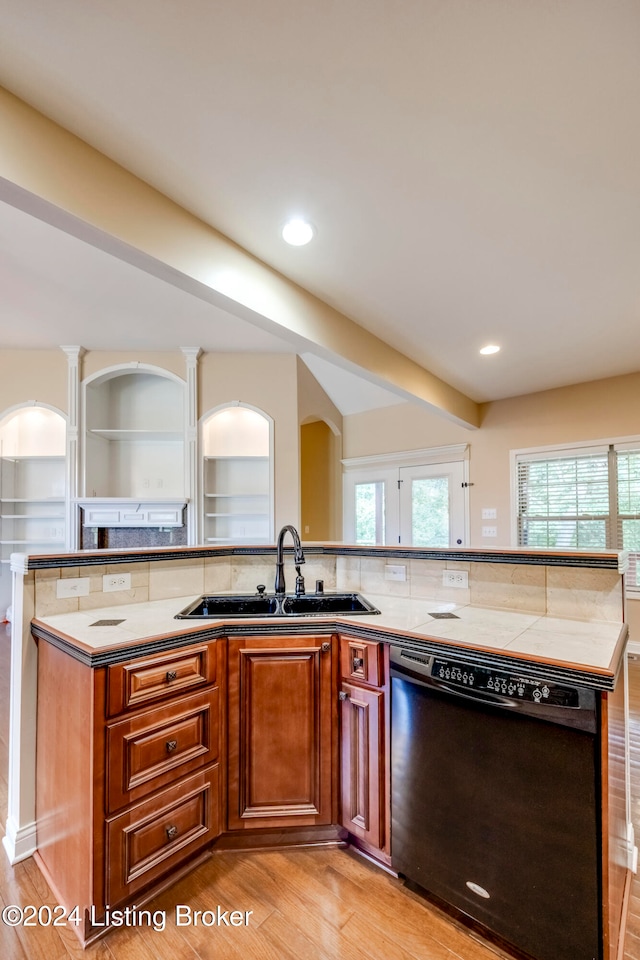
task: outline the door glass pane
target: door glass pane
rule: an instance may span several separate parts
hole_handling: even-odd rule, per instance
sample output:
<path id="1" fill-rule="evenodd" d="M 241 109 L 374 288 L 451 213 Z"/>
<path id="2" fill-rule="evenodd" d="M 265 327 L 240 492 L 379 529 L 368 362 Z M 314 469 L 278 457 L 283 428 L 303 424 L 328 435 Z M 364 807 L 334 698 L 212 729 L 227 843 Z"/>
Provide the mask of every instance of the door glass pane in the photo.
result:
<path id="1" fill-rule="evenodd" d="M 411 487 L 412 545 L 417 546 L 449 547 L 449 478 L 445 476 L 413 479 Z"/>
<path id="2" fill-rule="evenodd" d="M 356 483 L 355 488 L 355 543 L 372 545 L 384 543 L 384 480 L 365 483 Z"/>

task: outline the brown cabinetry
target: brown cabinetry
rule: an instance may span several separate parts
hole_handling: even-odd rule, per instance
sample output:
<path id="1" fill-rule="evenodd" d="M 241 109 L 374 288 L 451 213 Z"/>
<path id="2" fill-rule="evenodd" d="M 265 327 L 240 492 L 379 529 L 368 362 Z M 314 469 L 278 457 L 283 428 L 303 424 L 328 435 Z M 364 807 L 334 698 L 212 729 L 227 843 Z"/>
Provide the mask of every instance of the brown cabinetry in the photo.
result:
<path id="1" fill-rule="evenodd" d="M 337 712 L 334 693 L 337 683 L 335 638 L 326 636 L 245 637 L 229 639 L 228 695 L 229 705 L 228 730 L 228 829 L 239 830 L 263 827 L 310 826 L 335 823 L 337 807 L 334 774 L 337 768 Z"/>
<path id="2" fill-rule="evenodd" d="M 37 774 L 38 860 L 62 903 L 70 908 L 79 903 L 86 920 L 78 932 L 85 942 L 104 928 L 94 926 L 106 904 L 114 907 L 140 901 L 197 858 L 221 831 L 220 731 L 224 721 L 218 678 L 223 676 L 225 642 L 212 641 L 94 670 L 40 639 L 38 670 L 38 735 Z"/>
<path id="3" fill-rule="evenodd" d="M 384 647 L 376 642 L 364 641 L 342 636 L 340 640 L 340 656 L 341 664 L 340 711 L 341 803 L 340 822 L 363 847 L 389 855 L 388 776 L 387 766 L 388 746 L 387 698 L 385 694 L 385 678 Z"/>

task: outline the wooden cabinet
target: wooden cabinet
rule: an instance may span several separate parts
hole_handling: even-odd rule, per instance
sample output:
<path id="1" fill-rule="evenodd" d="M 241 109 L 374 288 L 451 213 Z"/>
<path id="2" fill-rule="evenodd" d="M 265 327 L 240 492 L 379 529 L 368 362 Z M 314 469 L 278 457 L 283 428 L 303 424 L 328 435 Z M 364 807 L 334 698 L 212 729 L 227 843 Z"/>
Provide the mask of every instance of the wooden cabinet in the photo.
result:
<path id="1" fill-rule="evenodd" d="M 326 636 L 246 637 L 229 639 L 228 698 L 228 829 L 239 830 L 267 827 L 307 826 L 336 823 L 337 706 L 336 701 L 337 678 L 336 637 Z"/>
<path id="2" fill-rule="evenodd" d="M 341 681 L 340 694 L 340 711 L 341 803 L 340 822 L 363 847 L 388 856 L 390 852 L 389 837 L 389 790 L 387 765 L 388 749 L 388 699 L 385 695 L 385 666 L 383 645 L 342 636 L 340 640 Z"/>
<path id="3" fill-rule="evenodd" d="M 77 931 L 85 943 L 104 929 L 92 925 L 108 903 L 112 908 L 139 901 L 198 860 L 221 830 L 222 778 L 220 772 L 220 746 L 224 727 L 223 696 L 219 686 L 223 676 L 225 641 L 211 641 L 93 670 L 41 638 L 38 659 L 38 735 L 37 772 L 38 861 L 61 902 L 70 908 L 78 903 L 85 916 L 84 927 Z"/>

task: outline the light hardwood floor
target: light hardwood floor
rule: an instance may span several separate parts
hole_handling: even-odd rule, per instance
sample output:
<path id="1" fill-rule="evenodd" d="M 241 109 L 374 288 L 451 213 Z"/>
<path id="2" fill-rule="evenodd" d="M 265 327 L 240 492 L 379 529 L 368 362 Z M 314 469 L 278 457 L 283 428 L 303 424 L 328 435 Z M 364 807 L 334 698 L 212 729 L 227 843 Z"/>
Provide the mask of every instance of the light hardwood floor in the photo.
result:
<path id="1" fill-rule="evenodd" d="M 0 922 L 0 957 L 4 960 L 144 960 L 310 960 L 497 960 L 508 955 L 470 932 L 403 887 L 402 883 L 348 851 L 333 849 L 300 850 L 218 854 L 144 908 L 166 918 L 165 929 L 156 931 L 149 925 L 115 930 L 83 952 L 71 927 L 10 928 Z M 56 901 L 32 859 L 11 867 L 0 850 L 0 909 L 10 904 L 54 907 Z M 633 817 L 640 838 L 640 659 L 630 664 Z M 0 632 L 0 835 L 5 824 L 8 709 L 8 638 Z M 252 911 L 248 926 L 178 926 L 175 921 L 176 903 L 194 911 L 229 910 Z M 640 882 L 635 880 L 624 960 L 640 960 Z"/>

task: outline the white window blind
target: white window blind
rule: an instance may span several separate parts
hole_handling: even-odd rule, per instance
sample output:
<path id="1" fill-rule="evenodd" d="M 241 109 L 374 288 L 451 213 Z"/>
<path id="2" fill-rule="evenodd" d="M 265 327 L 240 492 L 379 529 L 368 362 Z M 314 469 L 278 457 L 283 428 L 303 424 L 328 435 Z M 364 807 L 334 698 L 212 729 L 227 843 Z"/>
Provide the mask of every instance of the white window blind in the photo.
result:
<path id="1" fill-rule="evenodd" d="M 638 574 L 640 567 L 640 442 L 632 450 L 629 444 L 616 444 L 584 450 L 525 453 L 516 455 L 517 513 L 517 533 L 519 545 L 537 548 L 592 550 L 606 549 L 629 550 L 630 566 L 626 581 L 628 591 L 640 593 Z"/>

